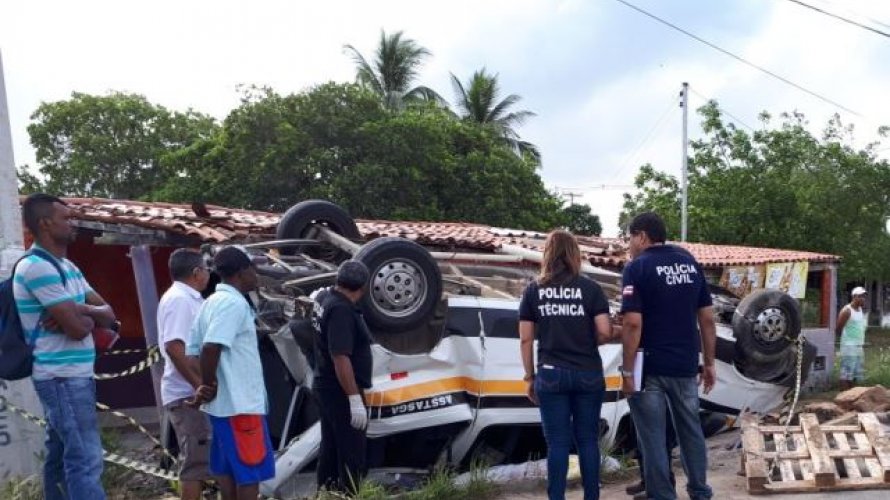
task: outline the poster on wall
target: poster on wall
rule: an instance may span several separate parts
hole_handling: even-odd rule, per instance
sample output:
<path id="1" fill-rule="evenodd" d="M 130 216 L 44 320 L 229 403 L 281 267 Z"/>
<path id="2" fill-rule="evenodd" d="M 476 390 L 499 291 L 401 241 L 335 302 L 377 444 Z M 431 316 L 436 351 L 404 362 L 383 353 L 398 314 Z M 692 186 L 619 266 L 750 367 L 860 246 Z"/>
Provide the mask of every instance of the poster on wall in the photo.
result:
<path id="1" fill-rule="evenodd" d="M 782 290 L 794 298 L 801 299 L 805 297 L 808 268 L 808 262 L 783 263 L 767 264 L 766 271 L 765 288 Z"/>
<path id="2" fill-rule="evenodd" d="M 764 287 L 765 274 L 766 270 L 765 266 L 746 266 L 730 267 L 724 268 L 719 285 L 729 290 L 739 297 L 745 297 L 753 291 Z"/>

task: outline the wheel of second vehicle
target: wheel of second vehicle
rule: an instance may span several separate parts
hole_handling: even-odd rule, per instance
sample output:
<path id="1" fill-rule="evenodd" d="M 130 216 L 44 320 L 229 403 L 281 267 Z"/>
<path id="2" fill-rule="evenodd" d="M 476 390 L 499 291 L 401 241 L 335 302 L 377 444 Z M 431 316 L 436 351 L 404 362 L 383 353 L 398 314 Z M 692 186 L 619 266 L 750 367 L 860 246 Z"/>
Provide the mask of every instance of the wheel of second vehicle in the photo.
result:
<path id="1" fill-rule="evenodd" d="M 797 382 L 797 367 L 798 355 L 802 356 L 801 360 L 800 383 L 804 383 L 807 379 L 817 353 L 816 346 L 806 341 L 802 345 L 802 353 L 798 351 L 799 347 L 795 345 L 780 353 L 767 356 L 738 353 L 735 362 L 736 368 L 745 376 L 754 380 L 794 388 Z"/>
<path id="2" fill-rule="evenodd" d="M 326 226 L 338 234 L 348 239 L 360 239 L 361 235 L 355 222 L 343 208 L 333 203 L 323 200 L 305 200 L 294 205 L 287 210 L 280 220 L 276 230 L 276 239 L 297 239 L 304 238 L 313 224 L 318 224 Z M 283 254 L 294 254 L 295 248 L 281 248 Z"/>
<path id="3" fill-rule="evenodd" d="M 397 237 L 385 237 L 375 239 L 363 246 L 353 258 L 365 264 L 370 272 L 369 287 L 362 300 L 365 317 L 371 328 L 391 333 L 402 332 L 413 329 L 427 321 L 432 315 L 440 298 L 442 291 L 441 273 L 436 262 L 427 250 L 415 242 Z"/>
<path id="4" fill-rule="evenodd" d="M 762 355 L 777 354 L 787 349 L 793 339 L 799 335 L 801 327 L 800 310 L 796 301 L 787 294 L 778 290 L 758 290 L 745 297 L 739 304 L 733 316 L 732 325 L 737 347 L 743 354 Z"/>

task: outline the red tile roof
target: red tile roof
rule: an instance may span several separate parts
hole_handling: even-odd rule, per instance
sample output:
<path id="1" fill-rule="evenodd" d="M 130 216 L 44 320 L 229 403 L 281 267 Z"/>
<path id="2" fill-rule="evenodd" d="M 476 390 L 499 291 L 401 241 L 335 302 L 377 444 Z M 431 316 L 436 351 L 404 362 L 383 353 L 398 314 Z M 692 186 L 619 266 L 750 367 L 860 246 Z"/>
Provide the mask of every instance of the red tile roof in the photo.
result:
<path id="1" fill-rule="evenodd" d="M 190 205 L 155 202 L 146 202 L 92 198 L 65 198 L 66 202 L 78 211 L 77 219 L 114 224 L 127 224 L 144 228 L 166 231 L 176 234 L 195 237 L 204 242 L 218 242 L 235 241 L 273 236 L 280 217 L 276 214 L 256 211 L 235 209 L 211 205 L 195 204 Z"/>
<path id="2" fill-rule="evenodd" d="M 67 198 L 67 202 L 77 210 L 77 219 L 112 224 L 123 224 L 164 231 L 197 238 L 201 241 L 218 243 L 273 238 L 279 218 L 279 214 L 199 204 L 191 205 L 88 198 Z M 442 249 L 492 252 L 506 245 L 515 245 L 537 250 L 543 250 L 544 234 L 531 231 L 504 229 L 479 224 L 452 222 L 421 222 L 356 220 L 358 227 L 365 239 L 387 236 L 399 236 Z M 839 256 L 801 251 L 694 243 L 682 244 L 707 268 L 799 261 L 820 262 L 839 262 Z M 627 260 L 625 244 L 619 238 L 579 237 L 579 242 L 585 255 L 595 266 L 622 267 Z"/>

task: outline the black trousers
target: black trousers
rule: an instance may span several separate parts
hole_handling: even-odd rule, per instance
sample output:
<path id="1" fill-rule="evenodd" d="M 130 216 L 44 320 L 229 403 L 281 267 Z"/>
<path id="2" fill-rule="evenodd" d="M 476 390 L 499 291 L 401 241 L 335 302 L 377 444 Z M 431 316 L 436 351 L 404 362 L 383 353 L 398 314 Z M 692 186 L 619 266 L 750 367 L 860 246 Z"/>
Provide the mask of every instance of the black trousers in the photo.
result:
<path id="1" fill-rule="evenodd" d="M 353 492 L 367 472 L 366 459 L 366 433 L 355 429 L 350 425 L 351 418 L 349 402 L 340 386 L 333 388 L 313 388 L 320 408 L 321 434 L 321 444 L 317 467 L 317 480 L 319 489 L 324 488 L 328 490 Z"/>

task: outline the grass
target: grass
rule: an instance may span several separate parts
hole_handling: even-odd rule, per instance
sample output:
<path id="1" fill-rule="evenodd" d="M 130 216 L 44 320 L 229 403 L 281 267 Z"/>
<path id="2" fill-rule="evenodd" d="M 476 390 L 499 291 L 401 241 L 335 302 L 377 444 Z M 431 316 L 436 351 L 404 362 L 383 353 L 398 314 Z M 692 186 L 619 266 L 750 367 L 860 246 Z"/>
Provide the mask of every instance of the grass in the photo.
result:
<path id="1" fill-rule="evenodd" d="M 869 328 L 866 334 L 865 363 L 866 380 L 865 381 L 866 385 L 874 385 L 879 384 L 884 386 L 890 388 L 890 329 L 882 328 Z"/>
<path id="2" fill-rule="evenodd" d="M 315 500 L 384 500 L 388 499 L 411 500 L 483 500 L 492 498 L 500 492 L 497 486 L 486 478 L 486 467 L 480 462 L 475 462 L 471 465 L 470 479 L 466 484 L 460 485 L 455 484 L 456 475 L 452 470 L 445 468 L 438 468 L 434 470 L 420 488 L 408 491 L 389 491 L 383 486 L 369 479 L 365 478 L 359 485 L 355 494 L 351 495 L 339 492 L 321 491 L 316 495 Z"/>
<path id="3" fill-rule="evenodd" d="M 859 385 L 871 386 L 879 384 L 890 389 L 890 329 L 886 328 L 868 327 L 866 334 L 865 354 L 864 365 L 866 378 Z M 832 373 L 833 386 L 836 390 L 839 371 L 839 357 L 835 355 L 835 362 Z"/>
<path id="4" fill-rule="evenodd" d="M 5 500 L 39 500 L 43 499 L 42 482 L 40 475 L 34 475 L 26 477 L 9 477 L 4 480 L 0 489 L 0 499 Z"/>
<path id="5" fill-rule="evenodd" d="M 600 444 L 601 468 L 600 479 L 601 483 L 606 484 L 621 482 L 634 477 L 638 476 L 638 468 L 635 460 L 624 452 L 616 453 L 617 449 L 615 444 L 607 445 L 602 438 Z M 619 464 L 619 469 L 612 471 L 605 471 L 603 466 L 606 458 L 611 456 L 618 460 Z"/>

